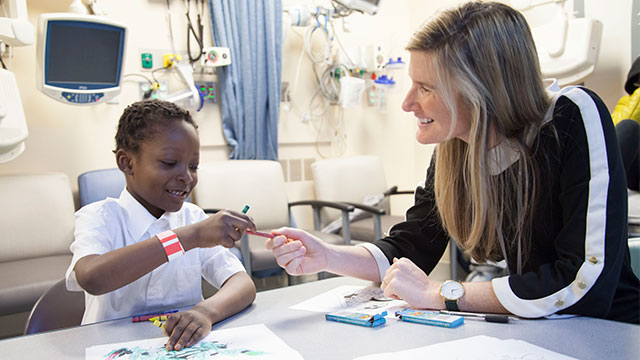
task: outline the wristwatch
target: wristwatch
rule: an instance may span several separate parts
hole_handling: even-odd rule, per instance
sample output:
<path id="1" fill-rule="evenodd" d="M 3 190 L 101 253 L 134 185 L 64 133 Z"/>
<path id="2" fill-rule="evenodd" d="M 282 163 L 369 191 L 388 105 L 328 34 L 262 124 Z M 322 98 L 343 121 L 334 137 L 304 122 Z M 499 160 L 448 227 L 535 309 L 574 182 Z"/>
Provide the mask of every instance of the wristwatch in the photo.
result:
<path id="1" fill-rule="evenodd" d="M 458 304 L 458 300 L 464 295 L 465 291 L 463 286 L 460 282 L 452 280 L 447 280 L 441 285 L 440 290 L 440 294 L 443 298 L 446 309 L 450 311 L 459 311 Z"/>

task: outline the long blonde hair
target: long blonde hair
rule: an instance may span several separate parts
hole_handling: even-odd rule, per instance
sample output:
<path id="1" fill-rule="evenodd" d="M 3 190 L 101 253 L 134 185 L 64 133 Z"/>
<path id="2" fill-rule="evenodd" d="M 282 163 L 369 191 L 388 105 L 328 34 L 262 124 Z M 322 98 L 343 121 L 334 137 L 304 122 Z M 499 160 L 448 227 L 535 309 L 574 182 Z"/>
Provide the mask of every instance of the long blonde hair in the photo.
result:
<path id="1" fill-rule="evenodd" d="M 550 101 L 545 91 L 535 47 L 528 24 L 520 13 L 501 3 L 468 2 L 457 8 L 444 11 L 427 22 L 411 39 L 406 50 L 426 52 L 433 61 L 437 88 L 442 90 L 439 94 L 451 112 L 454 125 L 457 116 L 456 99 L 469 110 L 471 124 L 468 143 L 454 138 L 439 144 L 436 153 L 435 190 L 436 202 L 443 225 L 449 234 L 463 249 L 477 260 L 500 260 L 521 241 L 525 255 L 529 250 L 532 208 L 536 198 L 537 165 L 533 158 L 532 137 L 540 128 Z M 498 141 L 507 141 L 519 155 L 518 161 L 498 176 L 490 174 L 490 148 L 496 137 Z M 509 250 L 504 248 L 505 243 L 511 245 Z"/>

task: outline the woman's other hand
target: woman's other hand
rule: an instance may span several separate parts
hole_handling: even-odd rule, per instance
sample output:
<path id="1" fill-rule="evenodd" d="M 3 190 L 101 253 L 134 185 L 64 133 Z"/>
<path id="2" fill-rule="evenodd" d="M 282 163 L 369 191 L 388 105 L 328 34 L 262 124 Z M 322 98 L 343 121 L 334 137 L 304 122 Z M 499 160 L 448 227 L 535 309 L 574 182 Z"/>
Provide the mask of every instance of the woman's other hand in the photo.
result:
<path id="1" fill-rule="evenodd" d="M 427 274 L 410 260 L 406 258 L 399 259 L 395 258 L 392 265 L 388 268 L 382 281 L 381 288 L 384 292 L 384 296 L 398 299 L 402 299 L 414 307 L 423 309 L 427 308 L 432 309 L 439 309 L 443 308 L 443 301 L 439 294 L 441 283 L 430 279 Z"/>

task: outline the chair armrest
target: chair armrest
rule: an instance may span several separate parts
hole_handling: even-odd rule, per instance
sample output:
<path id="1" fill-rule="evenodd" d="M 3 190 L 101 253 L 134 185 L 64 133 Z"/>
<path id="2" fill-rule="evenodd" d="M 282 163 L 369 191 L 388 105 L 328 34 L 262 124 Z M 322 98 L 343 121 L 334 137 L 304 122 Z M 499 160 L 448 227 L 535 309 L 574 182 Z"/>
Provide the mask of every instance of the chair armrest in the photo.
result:
<path id="1" fill-rule="evenodd" d="M 368 212 L 374 215 L 385 215 L 386 211 L 382 209 L 372 206 L 356 203 L 346 202 L 344 203 L 350 205 L 355 208 Z"/>
<path id="2" fill-rule="evenodd" d="M 350 212 L 354 212 L 354 206 L 346 203 L 337 202 L 333 202 L 318 200 L 303 200 L 301 201 L 289 202 L 289 208 L 294 206 L 305 205 L 309 205 L 315 208 L 329 207 L 343 211 Z"/>
<path id="3" fill-rule="evenodd" d="M 318 200 L 303 200 L 289 203 L 289 208 L 301 205 L 308 205 L 312 206 L 313 214 L 314 230 L 319 231 L 321 230 L 321 219 L 320 210 L 324 207 L 328 207 L 341 210 L 342 214 L 342 226 L 343 230 L 342 233 L 345 245 L 350 245 L 350 226 L 349 213 L 354 211 L 354 206 L 344 203 L 333 202 Z"/>
<path id="4" fill-rule="evenodd" d="M 402 194 L 414 194 L 414 191 L 412 190 L 398 190 L 398 186 L 394 186 L 384 192 L 383 194 L 386 196 Z"/>
<path id="5" fill-rule="evenodd" d="M 214 214 L 222 210 L 223 209 L 203 209 L 203 211 L 207 214 Z"/>
<path id="6" fill-rule="evenodd" d="M 398 190 L 400 191 L 396 191 L 388 195 L 409 195 L 409 194 L 413 195 L 415 192 L 412 190 Z"/>

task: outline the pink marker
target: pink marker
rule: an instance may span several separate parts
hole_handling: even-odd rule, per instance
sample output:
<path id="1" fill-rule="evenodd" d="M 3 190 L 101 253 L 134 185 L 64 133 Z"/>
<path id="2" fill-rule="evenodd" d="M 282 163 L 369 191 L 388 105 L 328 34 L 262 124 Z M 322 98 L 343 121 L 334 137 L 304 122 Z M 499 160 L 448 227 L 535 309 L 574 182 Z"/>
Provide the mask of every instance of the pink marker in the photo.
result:
<path id="1" fill-rule="evenodd" d="M 265 237 L 268 238 L 273 238 L 277 235 L 273 235 L 273 234 L 256 231 L 254 232 L 255 231 L 246 230 L 245 232 L 248 234 Z"/>

